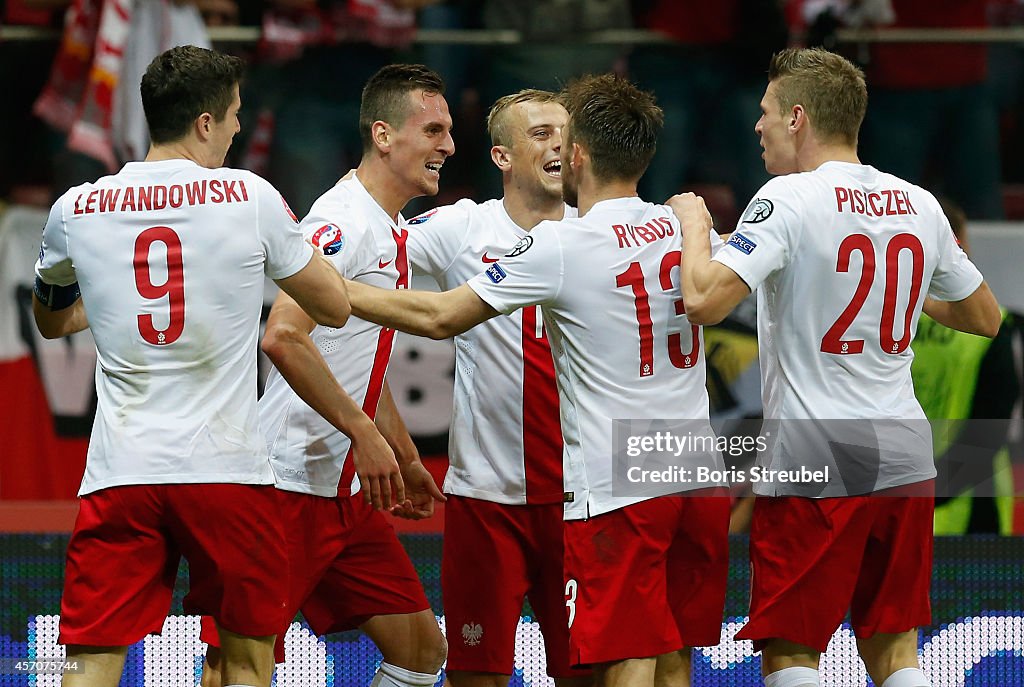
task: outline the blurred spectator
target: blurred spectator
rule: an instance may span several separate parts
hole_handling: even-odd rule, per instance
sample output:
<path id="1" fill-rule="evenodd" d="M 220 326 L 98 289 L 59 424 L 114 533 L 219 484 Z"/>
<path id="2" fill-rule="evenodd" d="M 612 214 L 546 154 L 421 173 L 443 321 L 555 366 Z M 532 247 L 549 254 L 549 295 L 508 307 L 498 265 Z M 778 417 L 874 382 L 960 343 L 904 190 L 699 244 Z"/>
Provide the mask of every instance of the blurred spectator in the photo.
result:
<path id="1" fill-rule="evenodd" d="M 259 114 L 250 139 L 249 154 L 242 164 L 271 177 L 298 214 L 305 214 L 315 199 L 360 161 L 361 149 L 357 125 L 362 85 L 383 65 L 401 60 L 400 48 L 405 48 L 415 35 L 415 10 L 439 0 L 264 0 L 258 20 L 263 26 L 259 55 L 264 62 L 251 69 L 242 95 L 250 114 Z M 243 8 L 243 18 L 252 17 L 252 3 Z"/>
<path id="2" fill-rule="evenodd" d="M 32 109 L 36 115 L 67 136 L 65 149 L 58 154 L 54 167 L 55 187 L 63 188 L 117 169 L 122 162 L 141 158 L 148 148 L 148 135 L 136 86 L 150 60 L 165 49 L 181 44 L 210 45 L 200 13 L 204 11 L 219 22 L 238 12 L 234 0 L 76 0 L 60 3 L 55 0 L 32 0 L 53 6 L 70 4 L 65 20 L 63 37 L 47 82 Z"/>
<path id="3" fill-rule="evenodd" d="M 653 91 L 665 113 L 665 126 L 656 155 L 641 184 L 641 194 L 652 199 L 664 199 L 697 182 L 726 183 L 733 191 L 736 203 L 744 205 L 768 177 L 758 160 L 760 153 L 757 137 L 753 131 L 766 81 L 764 67 L 771 54 L 787 45 L 787 27 L 777 0 L 722 0 L 713 4 L 696 0 L 633 0 L 639 26 L 669 37 L 674 42 L 667 45 L 645 45 L 635 47 L 629 61 L 631 75 L 641 87 Z M 719 231 L 729 232 L 732 227 L 722 226 Z"/>
<path id="4" fill-rule="evenodd" d="M 486 50 L 484 57 L 486 65 L 479 79 L 480 102 L 485 111 L 501 96 L 527 88 L 558 91 L 574 77 L 613 71 L 624 52 L 623 46 L 588 43 L 587 39 L 593 32 L 612 29 L 630 29 L 633 25 L 629 0 L 483 0 L 481 7 L 482 24 L 485 29 L 518 31 L 524 39 L 521 44 L 496 46 Z M 500 180 L 490 173 L 480 175 L 483 186 L 480 199 L 501 196 Z M 490 160 L 481 156 L 480 164 L 490 167 Z"/>
<path id="5" fill-rule="evenodd" d="M 892 44 L 874 44 L 867 73 L 871 104 L 862 132 L 862 160 L 916 183 L 935 188 L 962 206 L 969 216 L 984 219 L 1002 219 L 998 115 L 987 78 L 987 47 L 983 44 Z M 890 0 L 897 28 L 982 28 L 988 25 L 986 2 L 955 0 Z"/>
<path id="6" fill-rule="evenodd" d="M 922 314 L 912 346 L 914 354 L 912 373 L 915 393 L 927 417 L 933 422 L 936 447 L 936 460 L 944 462 L 947 472 L 957 483 L 990 484 L 999 497 L 973 497 L 971 489 L 959 496 L 940 493 L 936 499 L 935 532 L 941 535 L 971 533 L 1013 533 L 1013 479 L 1007 447 L 1009 421 L 1020 396 L 1013 340 L 1020 340 L 1022 318 L 1003 309 L 1003 321 L 997 337 L 989 339 L 952 330 Z M 950 201 L 940 200 L 960 245 L 969 253 L 966 216 Z"/>
<path id="7" fill-rule="evenodd" d="M 0 199 L 8 199 L 16 187 L 49 185 L 51 177 L 50 159 L 46 152 L 50 148 L 48 127 L 31 115 L 31 106 L 45 78 L 56 51 L 55 43 L 47 41 L 0 41 L 0 83 L 4 83 L 4 93 L 0 103 L 0 128 L 5 134 L 0 139 L 0 158 L 4 163 L 0 168 Z M 0 25 L 31 26 L 43 28 L 55 28 L 61 25 L 62 10 L 69 0 L 7 0 L 0 3 Z M 48 205 L 53 199 L 46 197 L 43 202 Z"/>

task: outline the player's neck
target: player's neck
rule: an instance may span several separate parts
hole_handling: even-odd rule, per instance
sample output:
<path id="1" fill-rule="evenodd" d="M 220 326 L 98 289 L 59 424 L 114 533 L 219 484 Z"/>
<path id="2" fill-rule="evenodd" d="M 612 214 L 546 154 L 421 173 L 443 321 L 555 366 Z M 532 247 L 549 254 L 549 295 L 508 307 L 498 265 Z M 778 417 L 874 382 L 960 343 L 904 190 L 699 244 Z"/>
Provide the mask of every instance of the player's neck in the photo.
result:
<path id="1" fill-rule="evenodd" d="M 183 160 L 189 160 L 203 167 L 212 168 L 221 165 L 213 165 L 207 164 L 201 150 L 197 150 L 190 146 L 187 141 L 177 141 L 172 143 L 162 144 L 152 144 L 145 159 L 148 162 L 185 159 Z"/>
<path id="2" fill-rule="evenodd" d="M 364 157 L 356 171 L 358 180 L 370 195 L 377 203 L 394 221 L 403 208 L 412 198 L 402 186 L 401 182 L 387 167 Z"/>
<path id="3" fill-rule="evenodd" d="M 804 172 L 813 171 L 826 162 L 842 162 L 862 165 L 857 154 L 856 146 L 832 144 L 819 144 L 814 146 L 809 146 L 798 158 L 799 171 Z"/>
<path id="4" fill-rule="evenodd" d="M 548 196 L 540 197 L 534 196 L 528 197 L 522 194 L 518 194 L 507 189 L 503 201 L 503 206 L 510 219 L 522 229 L 529 231 L 542 221 L 549 220 L 561 220 L 564 216 L 564 203 L 560 197 L 553 198 Z"/>
<path id="5" fill-rule="evenodd" d="M 581 180 L 578 196 L 578 208 L 579 216 L 583 217 L 594 205 L 602 201 L 621 198 L 638 197 L 637 186 L 637 180 L 615 180 L 607 182 L 590 183 L 586 180 Z"/>

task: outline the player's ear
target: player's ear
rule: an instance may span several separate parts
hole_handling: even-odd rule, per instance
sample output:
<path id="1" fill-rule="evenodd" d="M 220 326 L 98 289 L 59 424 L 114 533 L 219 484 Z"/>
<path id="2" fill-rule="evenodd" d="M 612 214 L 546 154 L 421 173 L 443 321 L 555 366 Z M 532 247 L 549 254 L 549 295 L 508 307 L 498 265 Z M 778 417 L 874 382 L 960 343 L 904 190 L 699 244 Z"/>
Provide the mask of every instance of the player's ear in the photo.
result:
<path id="1" fill-rule="evenodd" d="M 376 147 L 380 150 L 385 151 L 389 151 L 391 142 L 391 136 L 388 123 L 378 120 L 371 125 L 371 137 Z"/>
<path id="2" fill-rule="evenodd" d="M 807 115 L 802 105 L 797 104 L 793 106 L 788 124 L 788 128 L 791 133 L 795 133 L 807 124 Z"/>
<path id="3" fill-rule="evenodd" d="M 194 124 L 197 135 L 200 141 L 205 141 L 209 139 L 212 132 L 212 127 L 214 120 L 212 115 L 208 112 L 204 112 L 196 118 Z"/>
<path id="4" fill-rule="evenodd" d="M 491 158 L 494 164 L 502 171 L 508 171 L 511 163 L 510 154 L 510 150 L 506 146 L 496 145 L 490 149 Z"/>
<path id="5" fill-rule="evenodd" d="M 581 166 L 584 160 L 589 157 L 586 151 L 581 147 L 579 143 L 573 142 L 569 158 L 569 163 L 574 170 L 578 170 Z"/>

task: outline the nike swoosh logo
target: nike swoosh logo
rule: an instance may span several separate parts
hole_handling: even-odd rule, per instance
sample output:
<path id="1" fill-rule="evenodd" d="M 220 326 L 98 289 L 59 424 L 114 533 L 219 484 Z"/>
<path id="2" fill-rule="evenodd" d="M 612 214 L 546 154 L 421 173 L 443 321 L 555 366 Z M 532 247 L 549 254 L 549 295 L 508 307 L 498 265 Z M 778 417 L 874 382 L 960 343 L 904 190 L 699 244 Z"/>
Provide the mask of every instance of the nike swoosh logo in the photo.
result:
<path id="1" fill-rule="evenodd" d="M 493 263 L 498 262 L 500 258 L 492 258 L 488 257 L 486 251 L 482 257 L 482 262 L 487 263 Z"/>
<path id="2" fill-rule="evenodd" d="M 382 269 L 386 268 L 394 259 L 387 261 L 379 260 L 379 268 Z"/>

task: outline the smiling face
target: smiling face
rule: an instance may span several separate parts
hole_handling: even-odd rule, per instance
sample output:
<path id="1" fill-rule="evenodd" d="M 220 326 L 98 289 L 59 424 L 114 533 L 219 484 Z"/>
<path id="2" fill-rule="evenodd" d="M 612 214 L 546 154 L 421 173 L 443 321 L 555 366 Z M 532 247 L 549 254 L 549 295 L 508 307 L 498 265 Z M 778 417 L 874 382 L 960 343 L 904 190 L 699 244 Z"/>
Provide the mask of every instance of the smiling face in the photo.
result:
<path id="1" fill-rule="evenodd" d="M 454 154 L 455 148 L 451 133 L 452 121 L 445 98 L 439 94 L 417 90 L 409 93 L 410 112 L 399 127 L 387 125 L 389 150 L 388 164 L 392 171 L 407 188 L 410 198 L 421 196 L 435 196 L 439 190 L 440 169 L 448 157 Z"/>
<path id="2" fill-rule="evenodd" d="M 775 175 L 783 175 L 799 171 L 796 153 L 795 138 L 789 130 L 793 115 L 789 109 L 781 107 L 777 94 L 777 81 L 770 81 L 760 103 L 761 115 L 755 126 L 755 132 L 760 138 L 760 144 L 764 151 L 762 155 L 767 173 Z"/>
<path id="3" fill-rule="evenodd" d="M 555 102 L 536 102 L 528 101 L 512 105 L 507 113 L 510 144 L 505 150 L 508 156 L 512 184 L 532 197 L 543 199 L 560 199 L 562 195 L 561 160 L 562 130 L 568 118 L 568 114 L 563 106 Z"/>

